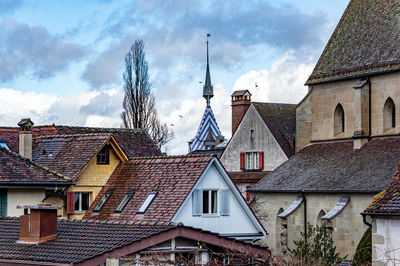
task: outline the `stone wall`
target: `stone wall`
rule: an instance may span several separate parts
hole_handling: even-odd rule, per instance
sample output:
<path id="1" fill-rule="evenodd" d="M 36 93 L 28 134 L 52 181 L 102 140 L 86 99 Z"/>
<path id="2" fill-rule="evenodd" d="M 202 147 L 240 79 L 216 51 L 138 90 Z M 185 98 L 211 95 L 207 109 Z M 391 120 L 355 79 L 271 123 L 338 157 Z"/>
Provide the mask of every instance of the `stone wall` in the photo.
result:
<path id="1" fill-rule="evenodd" d="M 346 207 L 335 217 L 330 221 L 333 228 L 333 238 L 338 250 L 342 256 L 347 255 L 350 259 L 355 252 L 356 247 L 367 227 L 364 223 L 360 214 L 372 202 L 374 194 L 324 194 L 314 193 L 312 194 L 306 194 L 307 210 L 307 221 L 313 225 L 321 224 L 321 213 L 328 213 L 337 203 L 342 196 L 350 196 L 350 200 Z M 279 255 L 283 255 L 282 250 L 288 249 L 282 246 L 287 238 L 288 248 L 294 248 L 293 241 L 300 237 L 300 232 L 304 230 L 304 202 L 290 215 L 285 219 L 279 218 L 277 215 L 289 207 L 299 194 L 291 193 L 252 193 L 253 200 L 252 207 L 261 222 L 268 233 L 267 237 L 260 243 L 271 248 L 273 254 Z M 284 227 L 287 226 L 286 233 Z"/>
<path id="2" fill-rule="evenodd" d="M 305 146 L 309 144 L 311 140 L 312 120 L 312 91 L 309 92 L 304 98 L 296 107 L 296 133 L 295 146 L 296 152 Z"/>
<path id="3" fill-rule="evenodd" d="M 400 238 L 398 237 L 400 234 L 400 218 L 397 216 L 386 216 L 384 217 L 377 217 L 373 219 L 372 224 L 372 257 L 373 265 L 398 265 L 400 262 Z"/>

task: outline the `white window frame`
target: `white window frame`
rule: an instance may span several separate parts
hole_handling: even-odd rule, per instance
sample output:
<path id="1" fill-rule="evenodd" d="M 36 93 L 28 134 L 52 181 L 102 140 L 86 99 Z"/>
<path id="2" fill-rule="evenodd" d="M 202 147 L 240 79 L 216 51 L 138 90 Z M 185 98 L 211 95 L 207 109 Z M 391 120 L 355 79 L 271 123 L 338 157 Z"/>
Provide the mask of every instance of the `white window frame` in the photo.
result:
<path id="1" fill-rule="evenodd" d="M 75 212 L 85 212 L 89 210 L 91 204 L 90 201 L 91 197 L 91 193 L 89 192 L 81 191 L 83 192 L 74 192 L 74 203 L 75 205 L 75 200 L 76 194 L 79 194 L 79 200 L 78 198 L 79 205 L 78 203 L 79 207 L 77 210 L 75 207 Z M 88 195 L 88 208 L 86 210 L 82 210 L 82 193 L 87 193 Z"/>
<path id="2" fill-rule="evenodd" d="M 245 159 L 245 169 L 248 170 L 258 170 L 259 168 L 259 152 L 245 152 L 244 161 Z"/>
<path id="3" fill-rule="evenodd" d="M 150 192 L 148 196 L 145 200 L 142 205 L 139 209 L 137 213 L 142 214 L 144 214 L 156 196 L 158 192 L 156 191 L 152 191 L 154 192 Z"/>
<path id="4" fill-rule="evenodd" d="M 209 216 L 219 216 L 219 207 L 220 209 L 219 202 L 220 198 L 219 191 L 218 189 L 203 189 L 202 192 L 202 201 L 201 208 L 202 206 L 201 212 L 202 210 L 202 215 Z M 217 208 L 216 209 L 216 213 L 212 212 L 212 191 L 215 191 L 217 196 L 216 199 L 216 204 Z M 208 198 L 208 212 L 204 212 L 204 198 L 203 198 L 205 190 L 206 192 L 207 190 Z"/>

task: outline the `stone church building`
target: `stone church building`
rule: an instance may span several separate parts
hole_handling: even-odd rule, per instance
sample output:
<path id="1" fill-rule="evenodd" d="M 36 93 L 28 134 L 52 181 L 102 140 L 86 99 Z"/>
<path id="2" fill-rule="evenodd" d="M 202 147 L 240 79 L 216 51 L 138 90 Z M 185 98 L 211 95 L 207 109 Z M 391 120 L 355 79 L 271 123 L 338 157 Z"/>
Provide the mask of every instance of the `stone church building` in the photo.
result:
<path id="1" fill-rule="evenodd" d="M 400 158 L 400 20 L 400 1 L 360 0 L 351 0 L 306 83 L 309 89 L 308 93 L 296 108 L 296 154 L 250 189 L 258 204 L 262 207 L 257 215 L 269 233 L 264 242 L 278 255 L 288 254 L 288 248 L 293 248 L 293 241 L 300 236 L 300 232 L 306 230 L 305 223 L 318 224 L 325 224 L 333 229 L 333 237 L 338 250 L 343 255 L 353 256 L 357 245 L 368 226 L 360 214 L 368 207 L 375 195 L 387 187 L 398 167 Z"/>

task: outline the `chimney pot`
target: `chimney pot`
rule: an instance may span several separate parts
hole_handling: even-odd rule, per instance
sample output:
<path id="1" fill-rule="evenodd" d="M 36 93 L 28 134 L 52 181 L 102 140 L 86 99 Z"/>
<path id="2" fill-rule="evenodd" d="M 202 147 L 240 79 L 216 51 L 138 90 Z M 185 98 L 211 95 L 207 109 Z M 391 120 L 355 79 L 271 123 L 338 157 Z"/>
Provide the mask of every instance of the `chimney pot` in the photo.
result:
<path id="1" fill-rule="evenodd" d="M 41 204 L 25 206 L 17 206 L 17 208 L 26 210 L 30 208 L 30 214 L 20 216 L 20 233 L 19 242 L 26 243 L 42 243 L 51 240 L 55 239 L 57 236 L 57 211 L 60 207 L 56 206 L 52 206 L 47 203 L 41 203 Z"/>

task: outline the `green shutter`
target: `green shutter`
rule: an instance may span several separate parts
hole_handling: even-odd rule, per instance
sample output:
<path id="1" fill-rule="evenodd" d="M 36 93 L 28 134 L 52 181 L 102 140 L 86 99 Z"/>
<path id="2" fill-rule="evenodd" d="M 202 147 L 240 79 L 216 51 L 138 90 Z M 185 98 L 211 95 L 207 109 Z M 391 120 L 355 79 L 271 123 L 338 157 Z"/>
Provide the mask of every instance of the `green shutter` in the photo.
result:
<path id="1" fill-rule="evenodd" d="M 0 189 L 0 217 L 4 217 L 7 216 L 7 190 L 5 189 Z"/>

